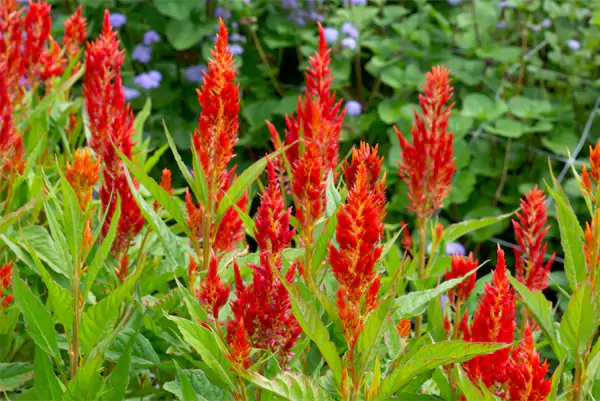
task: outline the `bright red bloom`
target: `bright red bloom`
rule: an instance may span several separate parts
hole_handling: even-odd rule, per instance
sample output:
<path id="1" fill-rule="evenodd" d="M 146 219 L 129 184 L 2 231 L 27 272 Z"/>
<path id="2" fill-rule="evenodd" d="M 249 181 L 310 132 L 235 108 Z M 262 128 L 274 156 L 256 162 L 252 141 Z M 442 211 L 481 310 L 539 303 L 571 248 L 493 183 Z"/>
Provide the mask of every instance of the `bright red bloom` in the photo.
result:
<path id="1" fill-rule="evenodd" d="M 410 319 L 401 319 L 396 326 L 396 329 L 400 337 L 404 339 L 409 337 L 411 332 L 412 325 Z"/>
<path id="2" fill-rule="evenodd" d="M 551 390 L 552 383 L 552 379 L 547 380 L 545 376 L 549 368 L 547 361 L 540 363 L 540 354 L 535 350 L 531 330 L 527 324 L 524 330 L 522 341 L 517 348 L 513 350 L 511 358 L 508 365 L 508 371 L 507 375 L 508 379 L 507 386 L 511 401 L 545 401 Z"/>
<path id="3" fill-rule="evenodd" d="M 419 219 L 430 217 L 434 211 L 440 208 L 450 189 L 452 177 L 455 171 L 455 160 L 453 156 L 453 134 L 447 132 L 449 116 L 454 103 L 447 105 L 453 94 L 453 89 L 450 85 L 449 71 L 443 66 L 433 67 L 432 72 L 426 74 L 426 82 L 423 87 L 424 94 L 419 96 L 421 115 L 414 111 L 415 121 L 412 127 L 413 143 L 409 143 L 400 131 L 395 127 L 402 151 L 399 166 L 399 173 L 403 180 L 408 184 L 409 210 L 414 211 Z"/>
<path id="4" fill-rule="evenodd" d="M 3 264 L 0 268 L 0 307 L 5 308 L 9 305 L 13 298 L 13 296 L 10 292 L 11 283 L 12 277 L 12 261 L 7 262 L 9 263 Z"/>
<path id="5" fill-rule="evenodd" d="M 292 192 L 294 195 L 296 217 L 302 228 L 306 228 L 314 222 L 322 215 L 325 204 L 325 182 L 322 176 L 323 169 L 321 160 L 316 153 L 315 149 L 311 147 L 307 147 L 304 152 L 303 156 L 294 164 L 292 183 Z M 305 246 L 310 246 L 310 244 L 305 244 Z"/>
<path id="6" fill-rule="evenodd" d="M 536 290 L 540 291 L 546 289 L 551 266 L 555 257 L 554 253 L 545 265 L 543 263 L 547 245 L 543 240 L 550 226 L 545 227 L 547 220 L 547 216 L 546 197 L 541 189 L 540 191 L 537 186 L 521 199 L 521 212 L 516 212 L 517 220 L 513 219 L 512 222 L 519 249 L 515 248 L 515 264 L 518 281 L 522 282 L 532 291 Z"/>
<path id="7" fill-rule="evenodd" d="M 329 258 L 333 273 L 339 283 L 337 303 L 340 317 L 345 329 L 345 335 L 351 350 L 361 330 L 363 318 L 376 307 L 380 281 L 380 277 L 376 272 L 374 268 L 381 254 L 382 248 L 380 241 L 383 236 L 383 227 L 385 192 L 383 179 L 378 182 L 373 182 L 365 158 L 360 157 L 359 153 L 355 153 L 356 159 L 353 158 L 351 166 L 345 169 L 347 173 L 357 171 L 350 181 L 354 181 L 347 198 L 346 203 L 341 206 L 337 213 L 338 224 L 336 231 L 337 248 L 333 244 L 329 244 Z M 364 313 L 361 312 L 361 304 L 364 295 Z"/>
<path id="8" fill-rule="evenodd" d="M 207 276 L 203 280 L 199 289 L 196 290 L 200 303 L 206 306 L 209 314 L 211 314 L 216 323 L 218 320 L 218 316 L 220 309 L 228 302 L 230 291 L 230 285 L 225 286 L 218 274 L 218 265 L 216 257 L 213 254 L 209 267 Z M 192 257 L 189 262 L 195 266 L 195 262 Z"/>
<path id="9" fill-rule="evenodd" d="M 65 177 L 75 192 L 81 209 L 84 210 L 89 202 L 92 198 L 93 188 L 99 179 L 99 170 L 100 162 L 95 163 L 88 148 L 80 148 L 76 150 L 73 166 L 68 161 L 66 164 Z"/>
<path id="10" fill-rule="evenodd" d="M 23 143 L 22 138 L 13 121 L 13 109 L 6 78 L 4 66 L 0 62 L 0 177 L 1 181 L 9 182 L 10 177 L 17 174 L 22 174 L 24 168 L 23 149 Z M 0 184 L 0 188 L 4 187 Z"/>
<path id="11" fill-rule="evenodd" d="M 62 75 L 68 61 L 62 56 L 60 47 L 56 41 L 51 37 L 49 37 L 48 42 L 49 42 L 48 47 L 44 49 L 39 60 L 40 67 L 38 72 L 40 79 L 49 85 L 49 80 L 55 77 Z"/>
<path id="12" fill-rule="evenodd" d="M 23 39 L 23 26 L 25 19 L 22 13 L 23 9 L 19 5 L 18 0 L 3 0 L 0 4 L 0 32 L 3 32 L 0 36 L 0 68 L 3 67 L 0 76 L 5 83 L 8 91 L 13 92 L 15 104 L 19 102 L 24 88 L 19 83 L 20 78 L 24 76 L 25 72 L 24 68 L 25 64 L 22 59 Z"/>
<path id="13" fill-rule="evenodd" d="M 170 196 L 174 193 L 174 189 L 172 187 L 172 175 L 171 171 L 167 168 L 163 168 L 161 175 L 161 180 L 160 185 L 162 189 L 166 191 Z M 160 208 L 161 209 L 160 205 L 156 199 L 154 202 L 154 208 L 157 212 Z"/>
<path id="14" fill-rule="evenodd" d="M 237 243 L 245 239 L 244 229 L 244 225 L 237 211 L 234 207 L 230 207 L 225 213 L 221 221 L 217 227 L 214 223 L 211 229 L 215 236 L 212 246 L 215 251 L 220 251 L 225 252 L 235 249 Z M 236 178 L 234 175 L 235 165 L 220 182 L 221 189 L 216 197 L 215 210 L 216 210 L 224 195 Z M 237 202 L 236 206 L 244 212 L 247 206 L 248 196 L 246 192 Z"/>
<path id="15" fill-rule="evenodd" d="M 493 275 L 491 284 L 486 283 L 484 293 L 479 302 L 470 327 L 464 321 L 460 328 L 465 340 L 475 342 L 481 342 L 512 343 L 514 339 L 515 323 L 515 298 L 508 278 L 504 254 L 503 250 L 498 245 L 496 268 Z M 465 371 L 472 380 L 477 381 L 481 379 L 486 386 L 492 388 L 505 382 L 511 349 L 507 347 L 487 355 L 479 356 L 464 363 Z"/>
<path id="16" fill-rule="evenodd" d="M 352 162 L 350 165 L 347 159 L 345 159 L 342 167 L 342 171 L 345 179 L 347 188 L 352 188 L 355 184 L 357 177 L 359 165 L 365 164 L 367 174 L 367 186 L 369 191 L 377 191 L 382 189 L 377 186 L 382 186 L 385 182 L 386 177 L 385 172 L 382 178 L 380 178 L 383 161 L 383 157 L 378 157 L 378 144 L 373 147 L 364 142 L 360 142 L 359 148 L 352 148 Z M 385 213 L 385 196 L 379 196 L 378 198 L 381 202 L 378 206 L 382 213 Z"/>
<path id="17" fill-rule="evenodd" d="M 408 228 L 408 225 L 403 221 L 402 220 L 399 226 L 404 227 L 402 237 L 401 243 L 404 250 L 408 252 L 410 252 L 412 248 L 412 237 Z"/>
<path id="18" fill-rule="evenodd" d="M 596 213 L 592 218 L 591 223 L 586 221 L 586 229 L 584 233 L 584 244 L 583 248 L 590 282 L 593 288 L 596 288 L 596 281 L 598 277 L 597 270 L 600 265 L 600 214 Z"/>
<path id="19" fill-rule="evenodd" d="M 64 26 L 63 46 L 65 54 L 69 59 L 75 56 L 80 49 L 81 46 L 85 41 L 87 37 L 87 20 L 82 15 L 82 6 L 79 6 L 74 14 L 73 14 L 65 21 Z"/>
<path id="20" fill-rule="evenodd" d="M 593 186 L 593 182 L 595 182 L 596 186 L 600 186 L 600 141 L 594 147 L 590 146 L 589 148 L 590 154 L 589 158 L 590 162 L 590 170 L 589 173 L 585 165 L 583 165 L 581 177 L 582 185 L 584 194 L 590 196 L 595 202 L 595 198 Z"/>
<path id="21" fill-rule="evenodd" d="M 456 278 L 464 277 L 478 267 L 478 260 L 473 258 L 473 254 L 470 252 L 468 258 L 462 255 L 452 255 L 451 268 L 446 271 L 445 277 L 446 281 Z M 476 275 L 474 273 L 448 292 L 448 297 L 450 302 L 455 305 L 458 303 L 462 304 L 468 299 L 475 286 L 476 280 Z"/>
<path id="22" fill-rule="evenodd" d="M 123 51 L 118 51 L 119 43 L 110 23 L 108 10 L 105 11 L 102 33 L 95 42 L 89 43 L 85 53 L 86 67 L 84 79 L 84 91 L 91 135 L 90 146 L 101 157 L 103 165 L 103 181 L 99 195 L 104 209 L 108 211 L 102 230 L 104 236 L 107 232 L 117 204 L 117 195 L 121 200 L 121 214 L 118 227 L 118 236 L 113 245 L 113 252 L 119 254 L 127 250 L 144 225 L 144 219 L 132 194 L 125 175 L 123 164 L 115 149 L 116 148 L 128 158 L 132 159 L 133 147 L 132 138 L 135 130 L 133 126 L 133 113 L 125 100 L 120 70 L 124 58 Z"/>
<path id="23" fill-rule="evenodd" d="M 227 339 L 230 346 L 230 351 L 227 357 L 237 368 L 246 369 L 249 367 L 251 362 L 249 357 L 251 350 L 250 343 L 247 338 L 243 320 L 240 320 L 231 325 L 228 326 L 228 330 Z"/>

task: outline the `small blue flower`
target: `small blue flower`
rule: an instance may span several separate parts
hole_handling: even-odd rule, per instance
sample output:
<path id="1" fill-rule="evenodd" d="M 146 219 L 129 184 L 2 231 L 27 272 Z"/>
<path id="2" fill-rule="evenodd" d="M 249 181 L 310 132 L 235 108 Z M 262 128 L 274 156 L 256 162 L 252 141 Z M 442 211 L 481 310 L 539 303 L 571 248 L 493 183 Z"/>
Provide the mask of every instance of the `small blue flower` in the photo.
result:
<path id="1" fill-rule="evenodd" d="M 328 43 L 334 43 L 337 41 L 339 34 L 338 30 L 334 28 L 330 27 L 327 27 L 323 29 L 325 41 Z"/>
<path id="2" fill-rule="evenodd" d="M 152 30 L 145 32 L 143 38 L 143 42 L 145 45 L 149 45 L 160 42 L 160 36 L 156 31 Z"/>
<path id="3" fill-rule="evenodd" d="M 502 29 L 506 27 L 506 23 L 503 21 L 499 21 L 501 22 L 498 22 L 496 26 L 497 26 L 498 29 Z"/>
<path id="4" fill-rule="evenodd" d="M 158 88 L 162 79 L 162 76 L 160 72 L 154 70 L 149 72 L 140 74 L 135 77 L 134 83 L 142 88 L 147 90 L 151 89 Z"/>
<path id="5" fill-rule="evenodd" d="M 127 21 L 127 20 L 126 16 L 120 13 L 111 13 L 109 16 L 109 20 L 111 25 L 116 29 L 117 29 L 124 25 Z"/>
<path id="6" fill-rule="evenodd" d="M 127 101 L 133 100 L 134 99 L 140 96 L 140 92 L 138 89 L 134 88 L 124 87 L 124 96 Z"/>
<path id="7" fill-rule="evenodd" d="M 541 24 L 544 28 L 548 28 L 552 26 L 552 21 L 549 19 L 544 19 Z"/>
<path id="8" fill-rule="evenodd" d="M 227 47 L 232 55 L 242 55 L 244 52 L 244 50 L 242 46 L 234 43 L 235 44 L 233 44 Z"/>
<path id="9" fill-rule="evenodd" d="M 298 25 L 300 27 L 305 27 L 306 25 L 306 21 L 300 16 L 298 16 L 294 19 L 297 26 Z"/>
<path id="10" fill-rule="evenodd" d="M 238 23 L 236 22 L 232 22 L 231 25 L 231 27 L 235 29 L 238 28 Z"/>
<path id="11" fill-rule="evenodd" d="M 220 17 L 225 20 L 231 18 L 232 15 L 231 11 L 225 8 L 221 7 L 217 7 L 214 14 L 216 17 Z"/>
<path id="12" fill-rule="evenodd" d="M 341 46 L 344 48 L 351 50 L 355 50 L 357 46 L 356 40 L 355 39 L 350 37 L 345 37 L 341 42 Z"/>
<path id="13" fill-rule="evenodd" d="M 237 42 L 245 42 L 245 40 L 246 40 L 244 36 L 236 32 L 232 32 L 229 37 L 229 41 L 234 43 Z"/>
<path id="14" fill-rule="evenodd" d="M 441 305 L 441 309 L 443 310 L 447 302 L 447 296 L 446 294 L 442 294 L 440 297 Z"/>
<path id="15" fill-rule="evenodd" d="M 280 6 L 281 4 L 281 8 L 286 9 L 297 9 L 298 7 L 298 5 L 297 0 L 282 0 Z"/>
<path id="16" fill-rule="evenodd" d="M 581 45 L 579 41 L 575 39 L 569 39 L 567 42 L 567 46 L 573 51 L 577 51 L 581 49 Z"/>
<path id="17" fill-rule="evenodd" d="M 149 46 L 139 44 L 134 47 L 131 58 L 135 61 L 137 61 L 144 64 L 149 62 L 151 60 L 152 52 L 152 48 Z"/>
<path id="18" fill-rule="evenodd" d="M 355 25 L 350 22 L 346 22 L 342 25 L 341 30 L 341 32 L 346 35 L 353 38 L 357 38 L 359 34 L 359 32 Z"/>
<path id="19" fill-rule="evenodd" d="M 500 2 L 499 5 L 500 8 L 505 8 L 510 6 L 510 4 L 508 0 L 504 0 Z"/>
<path id="20" fill-rule="evenodd" d="M 206 65 L 200 64 L 199 65 L 191 66 L 186 69 L 184 73 L 185 78 L 189 81 L 192 82 L 197 83 L 201 83 L 203 82 L 204 72 L 208 70 L 207 69 Z"/>
<path id="21" fill-rule="evenodd" d="M 350 2 L 351 3 L 353 7 L 354 6 L 366 5 L 367 4 L 367 0 L 353 0 L 347 1 L 349 0 L 344 0 L 344 3 L 343 1 L 344 6 L 348 6 Z"/>
<path id="22" fill-rule="evenodd" d="M 321 14 L 315 11 L 311 12 L 310 11 L 309 17 L 312 21 L 319 22 L 323 22 L 324 20 L 324 16 Z"/>
<path id="23" fill-rule="evenodd" d="M 457 5 L 461 3 L 463 1 L 461 0 L 447 0 L 447 2 L 451 5 Z"/>
<path id="24" fill-rule="evenodd" d="M 446 244 L 446 246 L 445 251 L 446 255 L 453 255 L 455 254 L 460 255 L 464 255 L 466 254 L 466 250 L 464 246 L 460 243 L 456 242 L 451 242 Z"/>
<path id="25" fill-rule="evenodd" d="M 354 100 L 350 100 L 346 102 L 346 111 L 347 115 L 352 116 L 358 116 L 361 114 L 362 108 L 361 104 L 358 101 Z"/>

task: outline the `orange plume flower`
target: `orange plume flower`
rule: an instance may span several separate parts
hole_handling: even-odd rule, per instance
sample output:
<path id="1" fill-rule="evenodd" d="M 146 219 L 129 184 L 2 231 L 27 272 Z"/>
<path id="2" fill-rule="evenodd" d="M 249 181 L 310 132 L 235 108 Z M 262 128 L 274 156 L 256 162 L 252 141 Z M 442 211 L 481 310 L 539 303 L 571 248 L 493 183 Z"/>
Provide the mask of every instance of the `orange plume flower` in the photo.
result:
<path id="1" fill-rule="evenodd" d="M 65 177 L 75 192 L 77 196 L 80 207 L 83 212 L 91 199 L 94 185 L 99 181 L 99 171 L 100 161 L 94 163 L 91 153 L 88 148 L 80 148 L 76 150 L 73 166 L 68 161 L 66 164 L 66 168 Z"/>

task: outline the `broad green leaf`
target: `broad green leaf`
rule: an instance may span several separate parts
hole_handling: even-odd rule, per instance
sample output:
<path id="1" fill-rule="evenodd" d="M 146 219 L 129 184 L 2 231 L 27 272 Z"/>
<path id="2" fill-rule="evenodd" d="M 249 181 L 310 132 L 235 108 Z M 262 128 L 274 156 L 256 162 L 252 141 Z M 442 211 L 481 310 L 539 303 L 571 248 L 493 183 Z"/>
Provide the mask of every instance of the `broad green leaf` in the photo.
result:
<path id="1" fill-rule="evenodd" d="M 597 309 L 594 302 L 589 302 L 592 298 L 592 292 L 589 284 L 585 283 L 576 289 L 570 299 L 566 310 L 563 315 L 560 325 L 560 329 L 561 339 L 567 348 L 571 357 L 576 358 L 580 357 L 586 350 L 588 343 L 596 331 L 598 326 L 599 318 Z"/>
<path id="2" fill-rule="evenodd" d="M 159 238 L 167 255 L 176 266 L 180 268 L 184 266 L 185 253 L 181 248 L 176 236 L 156 213 L 151 205 L 147 203 L 145 199 L 140 195 L 132 180 L 128 170 L 126 168 L 124 171 L 132 194 L 140 208 L 140 210 L 145 219 Z"/>
<path id="3" fill-rule="evenodd" d="M 81 351 L 86 357 L 90 356 L 92 350 L 106 337 L 115 330 L 114 326 L 118 318 L 121 304 L 130 297 L 134 287 L 143 270 L 139 267 L 138 270 L 121 285 L 113 290 L 106 298 L 88 308 L 82 315 L 80 331 Z"/>
<path id="4" fill-rule="evenodd" d="M 495 217 L 490 217 L 479 219 L 466 220 L 458 223 L 453 224 L 447 227 L 444 231 L 443 238 L 445 242 L 453 242 L 462 236 L 471 232 L 494 224 L 511 216 L 514 213 L 510 213 Z"/>
<path id="5" fill-rule="evenodd" d="M 182 370 L 183 375 L 187 377 L 193 388 L 197 397 L 202 401 L 231 401 L 232 399 L 230 394 L 218 386 L 211 383 L 204 372 L 198 368 L 194 370 Z M 181 379 L 169 382 L 164 384 L 164 389 L 172 393 L 180 399 L 183 399 L 182 386 Z"/>
<path id="6" fill-rule="evenodd" d="M 34 374 L 33 369 L 33 365 L 29 363 L 17 362 L 13 363 L 0 363 L 0 391 L 6 392 L 10 392 L 18 389 L 22 389 L 25 383 L 26 383 L 32 379 Z"/>
<path id="7" fill-rule="evenodd" d="M 311 268 L 313 273 L 313 277 L 317 277 L 319 272 L 323 269 L 323 263 L 328 253 L 329 246 L 329 242 L 335 233 L 337 225 L 337 217 L 334 213 L 329 219 L 326 224 L 325 230 L 321 233 L 318 239 L 314 248 L 311 263 L 312 264 Z"/>
<path id="8" fill-rule="evenodd" d="M 213 26 L 210 24 L 196 24 L 188 19 L 178 20 L 175 19 L 168 22 L 165 31 L 167 39 L 172 46 L 178 51 L 186 50 L 196 45 L 205 35 L 213 34 Z M 169 3 L 177 4 L 177 2 L 172 2 Z"/>
<path id="9" fill-rule="evenodd" d="M 52 362 L 48 355 L 40 348 L 36 347 L 34 363 L 34 387 L 37 399 L 42 400 L 62 401 L 62 396 L 64 391 L 64 387 L 60 381 L 56 376 L 53 370 Z"/>
<path id="10" fill-rule="evenodd" d="M 449 280 L 442 283 L 433 289 L 411 292 L 396 299 L 395 311 L 393 312 L 396 316 L 397 319 L 408 319 L 421 314 L 425 311 L 430 301 L 451 289 L 459 284 L 471 275 L 476 273 L 477 269 L 475 269 L 465 276 Z"/>
<path id="11" fill-rule="evenodd" d="M 552 308 L 552 303 L 545 298 L 542 292 L 538 291 L 530 291 L 525 285 L 510 277 L 511 282 L 513 286 L 517 291 L 530 314 L 532 315 L 548 340 L 549 340 L 551 347 L 558 359 L 562 359 L 564 352 L 564 348 L 559 344 L 554 325 L 554 314 Z"/>
<path id="12" fill-rule="evenodd" d="M 363 329 L 360 334 L 357 341 L 355 351 L 355 363 L 358 367 L 359 371 L 363 370 L 370 358 L 380 345 L 386 322 L 391 318 L 391 309 L 396 294 L 390 293 L 384 300 L 380 302 L 376 309 L 369 315 Z"/>
<path id="13" fill-rule="evenodd" d="M 131 353 L 137 338 L 137 332 L 130 337 L 127 345 L 123 351 L 122 351 L 119 359 L 111 373 L 108 379 L 109 396 L 105 399 L 116 400 L 124 400 L 130 377 Z"/>
<path id="14" fill-rule="evenodd" d="M 32 210 L 35 206 L 39 199 L 39 194 L 30 200 L 24 205 L 20 207 L 14 211 L 0 216 L 0 233 L 4 232 L 10 226 L 17 221 L 26 213 Z"/>
<path id="15" fill-rule="evenodd" d="M 135 131 L 134 135 L 132 139 L 134 143 L 140 143 L 142 140 L 143 128 L 146 121 L 150 114 L 152 105 L 151 99 L 152 98 L 148 97 L 142 109 L 136 116 L 133 124 Z"/>
<path id="16" fill-rule="evenodd" d="M 506 347 L 511 344 L 483 343 L 479 343 L 460 341 L 444 341 L 439 343 L 425 345 L 421 347 L 403 364 L 397 367 L 383 380 L 380 393 L 376 399 L 380 401 L 391 399 L 392 395 L 399 391 L 416 377 L 439 366 L 455 363 L 461 363 L 479 355 L 487 354 Z"/>
<path id="17" fill-rule="evenodd" d="M 176 323 L 185 341 L 193 347 L 201 355 L 203 362 L 207 365 L 223 384 L 225 384 L 228 390 L 232 391 L 234 387 L 231 376 L 230 364 L 228 360 L 222 353 L 213 333 L 208 329 L 204 327 L 197 322 L 193 322 L 179 317 L 167 315 L 168 319 Z"/>
<path id="18" fill-rule="evenodd" d="M 27 226 L 21 228 L 21 235 L 23 238 L 23 242 L 27 242 L 35 251 L 38 257 L 47 264 L 54 271 L 66 277 L 70 277 L 70 272 L 67 266 L 67 261 L 63 258 L 67 255 L 60 253 L 59 247 L 44 227 L 38 226 Z M 18 243 L 23 249 L 27 250 L 22 243 Z"/>
<path id="19" fill-rule="evenodd" d="M 492 124 L 484 124 L 483 126 L 487 132 L 504 137 L 511 138 L 520 138 L 526 133 L 528 126 L 517 121 L 507 118 L 500 118 Z"/>
<path id="20" fill-rule="evenodd" d="M 327 180 L 326 195 L 326 205 L 325 215 L 328 219 L 335 213 L 342 199 L 342 197 L 336 187 L 333 176 L 333 172 L 330 170 L 328 174 Z"/>
<path id="21" fill-rule="evenodd" d="M 101 374 L 103 358 L 99 355 L 97 355 L 82 366 L 80 368 L 74 378 L 69 383 L 63 397 L 63 401 L 92 401 L 97 399 L 105 380 Z"/>
<path id="22" fill-rule="evenodd" d="M 195 8 L 198 3 L 191 1 L 182 1 L 160 0 L 154 0 L 153 2 L 155 7 L 161 14 L 172 18 L 178 21 L 187 19 Z"/>
<path id="23" fill-rule="evenodd" d="M 268 379 L 256 372 L 248 371 L 243 374 L 246 379 L 255 385 L 265 390 L 267 390 L 289 401 L 331 401 L 332 399 L 327 390 L 323 388 L 311 377 L 301 373 L 291 372 L 282 372 L 273 378 Z"/>
<path id="24" fill-rule="evenodd" d="M 75 193 L 73 189 L 65 178 L 61 175 L 60 181 L 62 194 L 61 210 L 62 212 L 62 223 L 63 231 L 65 235 L 70 255 L 73 257 L 73 266 L 75 262 L 80 260 L 81 249 L 83 233 L 83 218 L 80 206 Z"/>
<path id="25" fill-rule="evenodd" d="M 192 147 L 192 157 L 193 175 L 193 179 L 196 187 L 199 191 L 201 195 L 201 199 L 197 199 L 204 205 L 207 205 L 209 198 L 209 189 L 206 175 L 203 167 L 200 161 L 199 156 L 195 148 L 196 147 Z"/>
<path id="26" fill-rule="evenodd" d="M 19 277 L 15 277 L 13 281 L 14 301 L 23 314 L 28 330 L 28 334 L 41 349 L 48 354 L 54 357 L 58 356 L 58 347 L 56 333 L 51 315 L 36 295 L 34 295 L 28 285 Z"/>
<path id="27" fill-rule="evenodd" d="M 189 378 L 181 369 L 179 365 L 175 360 L 174 362 L 177 372 L 179 381 L 181 388 L 182 397 L 183 401 L 198 401 L 198 397 L 195 391 Z"/>
<path id="28" fill-rule="evenodd" d="M 556 401 L 557 399 L 557 395 L 561 377 L 563 372 L 564 366 L 566 359 L 563 359 L 560 363 L 555 370 L 553 375 L 552 376 L 552 383 L 551 390 L 547 397 L 546 401 Z"/>

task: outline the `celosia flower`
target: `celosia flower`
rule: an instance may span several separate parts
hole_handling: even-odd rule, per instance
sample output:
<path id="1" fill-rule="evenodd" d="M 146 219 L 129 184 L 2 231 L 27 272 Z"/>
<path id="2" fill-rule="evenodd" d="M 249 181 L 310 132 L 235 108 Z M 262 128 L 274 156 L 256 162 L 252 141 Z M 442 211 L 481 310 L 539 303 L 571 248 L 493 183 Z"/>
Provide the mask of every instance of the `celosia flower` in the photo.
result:
<path id="1" fill-rule="evenodd" d="M 528 325 L 526 324 L 523 335 L 523 339 L 519 345 L 512 353 L 510 361 L 507 368 L 507 373 L 508 381 L 507 386 L 511 401 L 545 401 L 551 390 L 552 384 L 552 379 L 547 380 L 545 376 L 549 368 L 547 361 L 540 363 L 540 355 L 535 349 L 531 331 Z"/>
<path id="2" fill-rule="evenodd" d="M 0 121 L 3 121 L 0 125 L 0 178 L 4 181 L 0 186 L 0 190 L 5 182 L 10 183 L 10 178 L 17 174 L 22 174 L 24 168 L 23 147 L 23 140 L 13 121 L 13 112 L 12 101 L 8 90 L 6 76 L 4 73 L 6 70 L 0 62 Z"/>
<path id="3" fill-rule="evenodd" d="M 73 166 L 67 161 L 66 166 L 65 177 L 73 189 L 77 197 L 81 210 L 85 210 L 92 197 L 93 188 L 99 179 L 99 170 L 100 162 L 94 163 L 91 153 L 87 148 L 80 148 L 76 150 Z"/>
<path id="4" fill-rule="evenodd" d="M 244 321 L 240 320 L 231 325 L 228 326 L 228 330 L 227 339 L 230 347 L 230 351 L 227 357 L 233 365 L 234 364 L 238 369 L 247 369 L 250 365 L 251 362 L 249 357 L 251 351 L 250 344 L 248 340 L 244 325 Z"/>
<path id="5" fill-rule="evenodd" d="M 161 175 L 161 180 L 160 185 L 162 189 L 166 191 L 170 196 L 174 193 L 174 189 L 172 187 L 172 175 L 171 171 L 167 168 L 163 168 Z M 155 211 L 160 209 L 160 205 L 156 199 L 154 202 L 154 207 Z"/>
<path id="6" fill-rule="evenodd" d="M 447 132 L 448 122 L 453 104 L 447 105 L 452 96 L 453 89 L 450 85 L 449 70 L 442 66 L 433 68 L 432 72 L 426 74 L 426 82 L 423 87 L 424 94 L 418 96 L 422 115 L 415 110 L 415 122 L 412 127 L 413 143 L 409 143 L 399 130 L 395 127 L 402 151 L 399 166 L 399 174 L 408 185 L 409 209 L 416 213 L 418 219 L 429 218 L 436 209 L 440 208 L 450 189 L 451 180 L 455 170 L 455 160 L 453 156 L 453 134 Z"/>
<path id="7" fill-rule="evenodd" d="M 589 148 L 590 154 L 589 158 L 590 162 L 590 168 L 589 173 L 585 163 L 583 166 L 581 176 L 581 182 L 582 190 L 583 194 L 587 196 L 595 203 L 595 195 L 594 182 L 596 185 L 596 190 L 600 184 L 600 141 L 594 147 L 590 146 Z"/>
<path id="8" fill-rule="evenodd" d="M 87 35 L 87 20 L 82 15 L 82 6 L 79 6 L 74 14 L 67 18 L 64 24 L 63 49 L 66 57 L 70 59 L 76 55 L 79 50 L 81 45 L 85 42 Z"/>
<path id="9" fill-rule="evenodd" d="M 517 220 L 513 219 L 512 223 L 519 248 L 514 250 L 515 258 L 515 264 L 518 281 L 526 285 L 532 291 L 540 291 L 546 289 L 552 263 L 555 255 L 553 254 L 545 265 L 543 263 L 547 245 L 543 240 L 550 226 L 545 227 L 547 220 L 547 216 L 546 197 L 541 189 L 540 191 L 536 186 L 521 199 L 521 211 L 516 213 Z"/>
<path id="10" fill-rule="evenodd" d="M 10 292 L 11 283 L 12 275 L 12 260 L 7 263 L 3 264 L 0 268 L 0 307 L 6 309 L 10 303 L 13 299 L 13 295 Z"/>
<path id="11" fill-rule="evenodd" d="M 200 286 L 196 291 L 200 303 L 206 306 L 208 312 L 217 323 L 218 321 L 218 315 L 221 308 L 227 303 L 230 292 L 230 285 L 225 286 L 218 274 L 218 265 L 216 257 L 212 256 L 207 275 L 203 280 Z M 190 258 L 190 264 L 195 264 L 194 258 Z"/>
<path id="12" fill-rule="evenodd" d="M 465 341 L 480 342 L 512 343 L 514 339 L 515 321 L 515 301 L 513 291 L 508 278 L 504 254 L 503 250 L 498 245 L 496 269 L 493 273 L 491 284 L 486 282 L 483 295 L 480 299 L 470 327 L 466 323 L 466 313 L 464 317 L 460 329 Z M 490 354 L 476 357 L 464 363 L 465 370 L 468 376 L 474 381 L 481 379 L 487 387 L 492 388 L 499 386 L 506 381 L 509 361 L 510 348 L 506 347 Z"/>
<path id="13" fill-rule="evenodd" d="M 590 282 L 593 288 L 596 288 L 596 282 L 598 275 L 597 270 L 600 265 L 600 213 L 596 213 L 593 217 L 591 223 L 586 221 L 586 229 L 584 233 L 584 244 L 583 248 Z"/>
<path id="14" fill-rule="evenodd" d="M 336 231 L 337 248 L 333 244 L 329 244 L 329 259 L 333 273 L 339 284 L 337 299 L 337 304 L 340 318 L 344 326 L 345 337 L 349 345 L 349 357 L 352 358 L 351 354 L 355 343 L 363 327 L 363 317 L 376 308 L 381 276 L 376 273 L 374 268 L 381 254 L 382 248 L 380 241 L 383 236 L 383 227 L 384 209 L 382 205 L 385 198 L 385 187 L 383 182 L 377 182 L 373 185 L 365 158 L 352 159 L 352 165 L 358 165 L 354 168 L 346 168 L 345 172 L 356 171 L 353 184 L 350 188 L 346 203 L 341 206 L 337 213 L 338 224 Z M 364 297 L 364 313 L 360 308 Z M 355 152 L 353 156 L 361 153 Z M 350 181 L 348 176 L 345 181 Z"/>
<path id="15" fill-rule="evenodd" d="M 478 265 L 478 260 L 473 258 L 473 254 L 471 252 L 467 258 L 458 254 L 453 255 L 451 262 L 451 267 L 446 271 L 445 278 L 446 281 L 456 278 L 461 278 L 472 272 Z M 474 288 L 476 280 L 476 274 L 472 274 L 455 287 L 449 290 L 448 295 L 450 302 L 454 305 L 462 305 L 469 297 Z"/>
<path id="16" fill-rule="evenodd" d="M 401 338 L 405 339 L 409 337 L 411 332 L 411 321 L 408 319 L 403 319 L 399 321 L 400 322 L 396 325 L 396 329 L 398 333 Z"/>
<path id="17" fill-rule="evenodd" d="M 404 227 L 402 237 L 401 243 L 404 250 L 410 252 L 412 248 L 412 237 L 408 228 L 407 224 L 403 221 L 402 220 L 399 226 Z"/>

